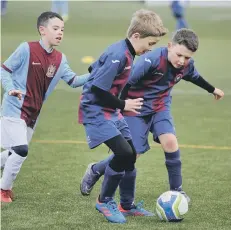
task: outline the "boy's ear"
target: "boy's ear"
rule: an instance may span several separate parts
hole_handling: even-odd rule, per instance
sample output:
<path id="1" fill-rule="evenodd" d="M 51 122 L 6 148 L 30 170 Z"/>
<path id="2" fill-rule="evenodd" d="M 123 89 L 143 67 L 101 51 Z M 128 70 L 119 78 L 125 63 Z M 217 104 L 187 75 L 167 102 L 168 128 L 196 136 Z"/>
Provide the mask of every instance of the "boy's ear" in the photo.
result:
<path id="1" fill-rule="evenodd" d="M 43 26 L 39 26 L 39 30 L 40 34 L 44 36 L 45 34 L 45 27 Z"/>
<path id="2" fill-rule="evenodd" d="M 168 47 L 169 49 L 173 46 L 172 42 L 168 42 Z"/>
<path id="3" fill-rule="evenodd" d="M 136 39 L 139 39 L 140 38 L 140 34 L 136 32 L 137 33 L 135 33 L 131 36 Z"/>

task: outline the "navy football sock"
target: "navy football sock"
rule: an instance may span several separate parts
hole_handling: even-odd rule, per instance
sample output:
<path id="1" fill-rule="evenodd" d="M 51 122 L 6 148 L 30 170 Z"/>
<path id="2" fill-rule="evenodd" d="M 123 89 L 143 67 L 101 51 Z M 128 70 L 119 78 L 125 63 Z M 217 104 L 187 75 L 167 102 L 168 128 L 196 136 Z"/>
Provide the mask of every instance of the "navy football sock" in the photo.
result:
<path id="1" fill-rule="evenodd" d="M 165 152 L 165 157 L 166 161 L 165 161 L 168 172 L 170 188 L 170 190 L 177 190 L 181 187 L 182 183 L 181 166 L 180 153 L 179 148 L 177 151 L 170 153 Z"/>
<path id="2" fill-rule="evenodd" d="M 118 172 L 114 171 L 109 165 L 106 168 L 104 178 L 102 185 L 100 196 L 100 202 L 107 202 L 113 199 L 114 196 L 117 188 L 121 180 L 124 175 L 124 171 L 122 172 Z"/>
<path id="3" fill-rule="evenodd" d="M 114 154 L 111 155 L 107 158 L 99 162 L 98 162 L 92 166 L 92 170 L 96 175 L 96 173 L 100 175 L 104 175 L 105 171 L 105 170 L 107 166 L 114 156 Z"/>
<path id="4" fill-rule="evenodd" d="M 120 203 L 123 209 L 127 210 L 131 209 L 132 206 L 134 201 L 135 195 L 135 189 L 136 173 L 136 169 L 132 170 L 134 171 L 126 171 L 124 176 L 121 181 L 119 185 L 120 191 Z"/>

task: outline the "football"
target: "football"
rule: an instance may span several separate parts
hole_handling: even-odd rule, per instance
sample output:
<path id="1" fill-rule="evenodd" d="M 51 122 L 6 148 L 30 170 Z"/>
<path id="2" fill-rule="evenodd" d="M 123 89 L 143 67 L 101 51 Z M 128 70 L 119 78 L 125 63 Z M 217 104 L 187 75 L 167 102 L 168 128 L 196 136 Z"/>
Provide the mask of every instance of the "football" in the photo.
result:
<path id="1" fill-rule="evenodd" d="M 161 220 L 171 222 L 178 222 L 183 220 L 183 216 L 188 212 L 188 203 L 184 195 L 183 196 L 180 192 L 174 191 L 167 191 L 160 195 L 156 203 L 156 210 L 157 214 L 160 219 Z"/>

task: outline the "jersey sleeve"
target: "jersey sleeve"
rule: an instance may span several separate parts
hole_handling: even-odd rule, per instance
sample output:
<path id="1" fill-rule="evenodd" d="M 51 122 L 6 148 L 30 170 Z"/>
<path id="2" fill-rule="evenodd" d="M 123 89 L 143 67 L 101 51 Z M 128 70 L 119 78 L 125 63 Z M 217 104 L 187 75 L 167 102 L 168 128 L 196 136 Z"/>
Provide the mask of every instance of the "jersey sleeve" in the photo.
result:
<path id="1" fill-rule="evenodd" d="M 108 91 L 110 90 L 114 80 L 117 75 L 122 71 L 124 66 L 125 66 L 125 56 L 113 54 L 103 53 L 99 59 L 99 65 L 101 65 L 94 70 L 93 70 L 92 74 L 94 74 L 94 79 L 92 84 L 98 87 L 103 90 Z"/>
<path id="2" fill-rule="evenodd" d="M 87 81 L 89 77 L 89 74 L 85 74 L 80 76 L 77 76 L 75 72 L 73 72 L 69 65 L 65 55 L 63 55 L 64 60 L 63 63 L 63 74 L 61 78 L 70 86 L 73 88 L 75 88 L 84 85 Z"/>
<path id="3" fill-rule="evenodd" d="M 198 79 L 200 75 L 196 69 L 194 65 L 194 61 L 192 60 L 190 60 L 188 67 L 185 74 L 183 78 L 184 80 L 193 82 L 194 81 Z"/>
<path id="4" fill-rule="evenodd" d="M 27 42 L 20 44 L 18 47 L 11 55 L 3 64 L 2 67 L 7 71 L 11 73 L 17 70 L 22 64 L 26 58 L 29 54 L 29 47 Z"/>
<path id="5" fill-rule="evenodd" d="M 27 42 L 20 44 L 18 47 L 4 63 L 2 64 L 1 69 L 1 79 L 2 85 L 5 91 L 5 92 L 9 92 L 11 90 L 15 89 L 15 87 L 12 80 L 11 74 L 21 67 L 20 66 L 24 63 L 24 61 L 29 55 L 29 47 Z"/>
<path id="6" fill-rule="evenodd" d="M 157 67 L 158 57 L 151 57 L 151 55 L 149 54 L 147 55 L 142 55 L 136 62 L 132 70 L 132 73 L 129 78 L 128 83 L 131 85 L 135 85 L 138 81 L 144 77 L 150 72 L 152 71 Z"/>

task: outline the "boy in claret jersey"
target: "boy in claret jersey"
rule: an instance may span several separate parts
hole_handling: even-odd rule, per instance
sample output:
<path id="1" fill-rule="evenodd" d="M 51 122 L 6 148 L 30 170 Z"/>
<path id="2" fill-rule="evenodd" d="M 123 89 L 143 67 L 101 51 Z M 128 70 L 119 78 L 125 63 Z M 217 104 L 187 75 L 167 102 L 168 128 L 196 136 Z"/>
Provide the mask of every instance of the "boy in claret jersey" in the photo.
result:
<path id="1" fill-rule="evenodd" d="M 12 191 L 13 183 L 20 170 L 23 163 L 26 160 L 28 152 L 28 145 L 32 137 L 43 103 L 54 89 L 61 78 L 70 86 L 74 88 L 81 86 L 87 81 L 89 75 L 77 76 L 70 68 L 64 54 L 53 48 L 59 45 L 63 39 L 64 31 L 64 23 L 62 18 L 59 14 L 52 12 L 44 12 L 38 17 L 37 24 L 37 28 L 41 37 L 40 41 L 22 43 L 8 59 L 1 65 L 1 77 L 2 85 L 5 91 L 2 103 L 1 124 L 1 147 L 6 150 L 1 153 L 1 168 L 4 168 L 1 180 L 1 202 L 12 202 Z"/>

